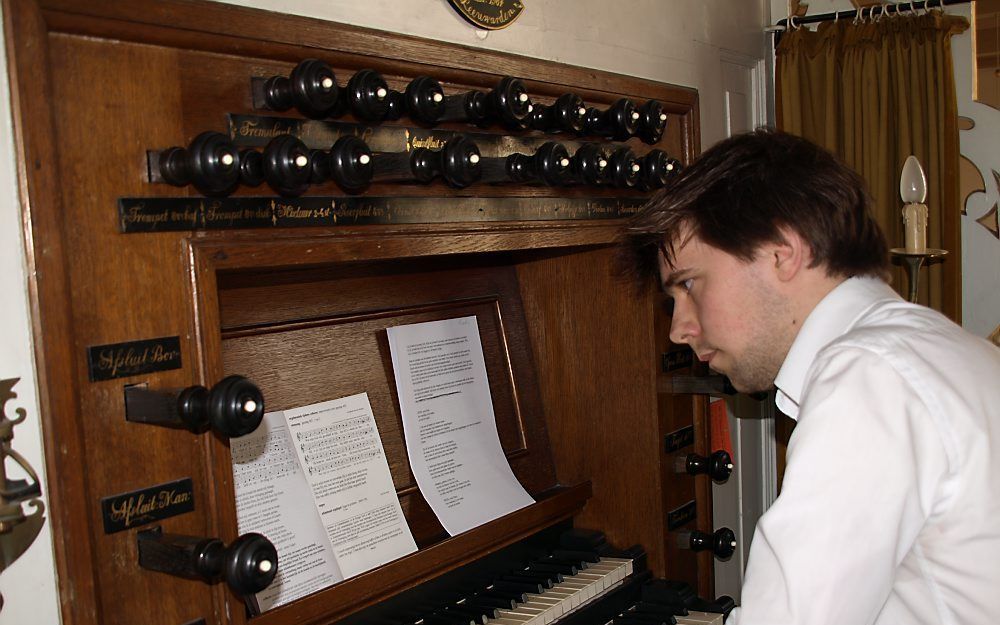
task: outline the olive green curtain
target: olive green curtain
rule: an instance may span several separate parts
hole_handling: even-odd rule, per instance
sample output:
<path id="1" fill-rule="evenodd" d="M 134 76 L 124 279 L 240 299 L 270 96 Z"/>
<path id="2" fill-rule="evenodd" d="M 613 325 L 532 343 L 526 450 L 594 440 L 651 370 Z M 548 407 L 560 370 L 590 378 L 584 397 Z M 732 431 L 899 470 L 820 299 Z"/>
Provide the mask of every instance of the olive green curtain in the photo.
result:
<path id="1" fill-rule="evenodd" d="M 922 270 L 918 300 L 960 322 L 961 291 L 960 200 L 958 181 L 959 151 L 956 96 L 949 37 L 968 28 L 966 19 L 933 11 L 922 15 L 900 15 L 855 24 L 851 18 L 822 23 L 816 31 L 800 28 L 784 33 L 777 48 L 776 99 L 778 128 L 807 138 L 834 152 L 863 176 L 873 197 L 876 216 L 888 239 L 889 247 L 903 247 L 902 204 L 899 195 L 899 178 L 905 158 L 912 153 L 920 160 L 928 180 L 928 247 L 949 250 L 945 260 Z M 893 274 L 893 286 L 905 296 L 909 284 L 901 266 Z"/>

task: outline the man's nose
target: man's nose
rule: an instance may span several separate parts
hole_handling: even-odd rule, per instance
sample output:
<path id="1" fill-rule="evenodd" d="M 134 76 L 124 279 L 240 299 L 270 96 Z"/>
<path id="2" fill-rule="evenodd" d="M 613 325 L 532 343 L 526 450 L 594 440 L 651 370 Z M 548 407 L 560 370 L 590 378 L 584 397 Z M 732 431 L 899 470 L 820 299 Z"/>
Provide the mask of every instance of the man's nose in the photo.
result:
<path id="1" fill-rule="evenodd" d="M 699 329 L 696 319 L 691 307 L 680 301 L 675 301 L 674 304 L 669 335 L 671 342 L 678 344 L 690 344 L 693 337 L 697 336 Z"/>

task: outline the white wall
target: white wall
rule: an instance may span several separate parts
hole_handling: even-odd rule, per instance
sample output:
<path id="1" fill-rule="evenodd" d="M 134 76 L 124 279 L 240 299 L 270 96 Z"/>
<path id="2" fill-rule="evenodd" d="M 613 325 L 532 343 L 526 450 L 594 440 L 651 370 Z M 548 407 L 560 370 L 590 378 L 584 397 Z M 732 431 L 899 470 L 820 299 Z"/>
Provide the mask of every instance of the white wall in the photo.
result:
<path id="1" fill-rule="evenodd" d="M 444 0 L 222 0 L 229 3 L 313 17 L 572 64 L 697 88 L 701 96 L 702 147 L 707 147 L 725 136 L 720 56 L 725 50 L 760 58 L 764 50 L 765 0 L 561 0 L 524 0 L 525 9 L 519 19 L 506 29 L 491 32 L 479 31 L 463 20 Z"/>
<path id="2" fill-rule="evenodd" d="M 38 473 L 43 483 L 43 496 L 48 493 L 44 481 L 44 468 L 28 305 L 24 247 L 16 190 L 17 184 L 13 154 L 13 140 L 8 81 L 0 79 L 0 329 L 0 379 L 21 378 L 13 390 L 18 396 L 5 405 L 5 417 L 14 419 L 16 409 L 25 408 L 27 415 L 26 421 L 15 427 L 12 445 Z M 59 615 L 50 525 L 47 519 L 40 536 L 14 564 L 0 574 L 0 591 L 6 603 L 0 613 L 0 625 L 38 625 L 59 623 Z M 24 479 L 24 474 L 13 470 L 16 465 L 12 461 L 5 464 L 13 479 Z M 6 56 L 0 32 L 0 67 L 6 68 Z"/>
<path id="3" fill-rule="evenodd" d="M 702 144 L 704 148 L 725 136 L 722 57 L 760 58 L 764 51 L 763 25 L 767 22 L 767 0 L 569 0 L 524 0 L 526 8 L 519 20 L 505 30 L 483 33 L 464 22 L 444 0 L 225 0 L 231 3 L 302 15 L 524 55 L 647 78 L 696 88 L 700 94 Z M 28 307 L 24 253 L 18 205 L 7 80 L 0 81 L 0 328 L 0 378 L 20 377 L 19 397 L 8 405 L 8 411 L 24 406 L 30 420 L 16 429 L 15 446 L 39 472 L 43 467 Z M 14 566 L 0 574 L 0 589 L 7 602 L 0 614 L 0 625 L 54 625 L 59 622 L 57 592 L 48 523 L 42 536 Z"/>

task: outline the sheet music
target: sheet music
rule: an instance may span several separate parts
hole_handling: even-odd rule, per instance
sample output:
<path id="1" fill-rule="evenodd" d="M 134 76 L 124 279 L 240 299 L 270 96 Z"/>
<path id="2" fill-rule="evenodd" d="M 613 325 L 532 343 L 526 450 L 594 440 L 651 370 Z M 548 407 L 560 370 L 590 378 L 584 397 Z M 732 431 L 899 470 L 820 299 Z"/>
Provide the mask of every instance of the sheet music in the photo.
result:
<path id="1" fill-rule="evenodd" d="M 309 484 L 316 507 L 341 571 L 348 578 L 410 553 L 417 549 L 400 506 L 367 393 L 285 411 L 296 454 Z"/>
<path id="2" fill-rule="evenodd" d="M 283 412 L 265 413 L 262 423 L 254 432 L 242 437 L 230 439 L 235 486 L 239 533 L 256 532 L 268 537 L 276 547 L 279 566 L 275 579 L 269 587 L 256 595 L 259 610 L 265 611 L 322 589 L 344 579 L 318 515 L 303 512 L 303 503 L 310 504 L 312 500 L 310 488 L 302 473 L 290 438 L 288 426 Z"/>
<path id="3" fill-rule="evenodd" d="M 410 465 L 421 492 L 445 529 L 453 536 L 535 502 L 516 479 L 500 445 L 476 316 L 387 328 Z"/>

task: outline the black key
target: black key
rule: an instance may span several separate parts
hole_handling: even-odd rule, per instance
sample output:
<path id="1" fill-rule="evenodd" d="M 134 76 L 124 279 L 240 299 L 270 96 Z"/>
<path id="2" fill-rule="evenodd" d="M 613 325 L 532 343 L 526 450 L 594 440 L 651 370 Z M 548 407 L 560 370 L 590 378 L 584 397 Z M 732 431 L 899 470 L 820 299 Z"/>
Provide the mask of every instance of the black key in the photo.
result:
<path id="1" fill-rule="evenodd" d="M 552 557 L 562 559 L 573 561 L 578 560 L 587 563 L 598 563 L 600 559 L 599 555 L 595 552 L 591 551 L 579 550 L 557 549 L 552 552 Z"/>
<path id="2" fill-rule="evenodd" d="M 523 571 L 515 571 L 506 574 L 500 575 L 498 579 L 505 581 L 536 583 L 540 584 L 544 588 L 553 588 L 555 581 L 549 574 L 539 572 Z"/>
<path id="3" fill-rule="evenodd" d="M 568 566 L 573 566 L 579 571 L 589 568 L 592 564 L 579 559 L 571 559 L 563 558 L 549 557 L 538 561 L 541 563 Z"/>
<path id="4" fill-rule="evenodd" d="M 524 592 L 518 590 L 499 588 L 495 588 L 495 585 L 486 591 L 479 593 L 476 597 L 487 597 L 502 600 L 514 601 L 516 603 L 523 603 L 527 600 Z"/>
<path id="5" fill-rule="evenodd" d="M 565 563 L 559 563 L 554 561 L 541 561 L 529 563 L 529 570 L 547 572 L 553 572 L 570 576 L 575 575 L 579 572 L 579 568 L 571 564 Z"/>
<path id="6" fill-rule="evenodd" d="M 486 619 L 497 618 L 497 608 L 494 606 L 481 606 L 471 605 L 467 602 L 450 606 L 449 606 L 448 610 L 461 614 L 466 614 L 474 617 L 477 615 L 481 615 Z"/>
<path id="7" fill-rule="evenodd" d="M 467 609 L 458 609 L 457 606 L 450 606 L 445 609 L 436 613 L 444 617 L 452 617 L 460 619 L 463 618 L 472 620 L 477 625 L 485 625 L 488 619 L 486 614 L 481 610 Z"/>
<path id="8" fill-rule="evenodd" d="M 466 600 L 465 605 L 474 608 L 484 610 L 489 610 L 504 609 L 508 610 L 513 609 L 517 606 L 517 601 L 511 598 L 492 597 L 477 595 Z"/>
<path id="9" fill-rule="evenodd" d="M 673 615 L 685 616 L 689 613 L 687 608 L 680 605 L 669 603 L 663 603 L 646 600 L 635 604 L 635 610 L 654 612 Z"/>
<path id="10" fill-rule="evenodd" d="M 447 615 L 443 613 L 436 613 L 422 617 L 423 625 L 478 625 L 475 621 L 466 616 L 454 615 Z"/>
<path id="11" fill-rule="evenodd" d="M 672 616 L 663 618 L 645 617 L 636 615 L 631 612 L 615 617 L 612 622 L 616 625 L 675 625 L 676 621 Z"/>
<path id="12" fill-rule="evenodd" d="M 541 594 L 544 589 L 542 584 L 525 581 L 520 581 L 498 580 L 492 584 L 491 590 L 510 591 L 525 593 Z"/>

